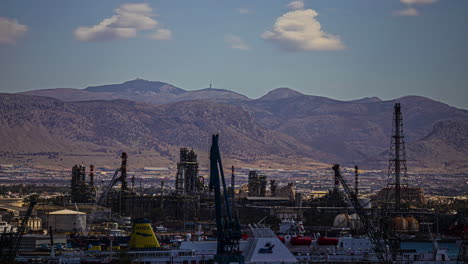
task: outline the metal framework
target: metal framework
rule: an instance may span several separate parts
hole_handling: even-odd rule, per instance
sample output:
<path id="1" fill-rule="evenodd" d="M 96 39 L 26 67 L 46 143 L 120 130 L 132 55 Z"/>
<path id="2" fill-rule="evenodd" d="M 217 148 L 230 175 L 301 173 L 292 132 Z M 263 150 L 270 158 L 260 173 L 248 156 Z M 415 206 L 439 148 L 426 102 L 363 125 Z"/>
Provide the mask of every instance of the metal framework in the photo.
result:
<path id="1" fill-rule="evenodd" d="M 203 188 L 203 181 L 202 177 L 198 175 L 199 171 L 199 164 L 197 159 L 197 155 L 193 149 L 189 150 L 186 148 L 180 148 L 180 160 L 177 164 L 177 171 L 175 187 L 177 195 L 192 195 L 197 194 L 201 192 Z"/>
<path id="2" fill-rule="evenodd" d="M 369 217 L 365 212 L 363 207 L 359 201 L 355 192 L 352 191 L 352 190 L 342 176 L 340 171 L 340 167 L 337 163 L 332 168 L 335 173 L 335 179 L 339 180 L 348 197 L 360 219 L 372 243 L 374 251 L 378 258 L 380 263 L 390 263 L 390 259 L 388 261 L 385 247 L 379 238 L 377 228 L 373 224 Z"/>
<path id="3" fill-rule="evenodd" d="M 404 137 L 403 130 L 403 120 L 400 103 L 395 103 L 394 107 L 392 136 L 391 138 L 390 155 L 388 171 L 388 180 L 386 205 L 389 201 L 390 193 L 393 188 L 395 189 L 395 203 L 394 207 L 397 212 L 401 209 L 401 193 L 402 179 L 406 184 L 407 180 L 406 154 Z"/>
<path id="4" fill-rule="evenodd" d="M 215 257 L 215 262 L 224 264 L 225 263 L 244 263 L 244 258 L 241 253 L 239 247 L 239 241 L 242 236 L 238 219 L 233 217 L 229 199 L 229 193 L 226 185 L 218 142 L 218 135 L 212 135 L 212 144 L 210 152 L 210 190 L 214 190 L 215 207 L 216 215 L 217 237 L 217 253 Z"/>

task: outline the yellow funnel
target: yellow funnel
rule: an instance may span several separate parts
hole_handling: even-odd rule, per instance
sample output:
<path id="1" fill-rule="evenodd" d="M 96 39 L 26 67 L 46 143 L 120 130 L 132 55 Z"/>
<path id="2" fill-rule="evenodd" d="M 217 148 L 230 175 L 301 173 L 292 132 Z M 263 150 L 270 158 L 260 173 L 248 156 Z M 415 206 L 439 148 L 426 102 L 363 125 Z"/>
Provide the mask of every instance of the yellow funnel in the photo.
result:
<path id="1" fill-rule="evenodd" d="M 88 246 L 88 250 L 93 251 L 101 251 L 102 249 L 101 245 L 99 244 L 91 244 Z"/>
<path id="2" fill-rule="evenodd" d="M 136 219 L 133 224 L 133 228 L 130 241 L 130 249 L 150 249 L 159 248 L 160 245 L 155 235 L 148 219 Z"/>

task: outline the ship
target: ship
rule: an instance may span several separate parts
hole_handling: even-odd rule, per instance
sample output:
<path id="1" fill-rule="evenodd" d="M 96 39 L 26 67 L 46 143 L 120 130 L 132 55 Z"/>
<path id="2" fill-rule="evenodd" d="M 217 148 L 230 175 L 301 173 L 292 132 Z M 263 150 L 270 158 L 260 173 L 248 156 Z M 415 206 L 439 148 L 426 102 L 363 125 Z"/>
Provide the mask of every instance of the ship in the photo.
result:
<path id="1" fill-rule="evenodd" d="M 372 242 L 368 237 L 354 237 L 350 236 L 332 237 L 325 237 L 317 233 L 306 237 L 302 222 L 289 219 L 281 220 L 278 237 L 296 258 L 300 263 L 381 263 L 378 257 L 374 250 Z M 386 253 L 385 258 L 390 263 L 408 264 L 412 263 L 416 264 L 420 263 L 431 264 L 439 263 L 446 264 L 452 264 L 459 263 L 455 260 L 450 260 L 447 250 L 440 248 L 436 240 L 433 240 L 433 247 L 431 252 L 418 252 L 414 249 L 410 249 L 400 250 L 394 254 Z"/>
<path id="2" fill-rule="evenodd" d="M 240 249 L 246 263 L 362 263 L 379 263 L 379 259 L 373 250 L 371 241 L 367 238 L 357 238 L 346 236 L 335 238 L 329 238 L 314 234 L 311 238 L 309 245 L 292 243 L 294 236 L 288 241 L 283 241 L 270 228 L 260 225 L 249 225 L 249 231 L 252 235 L 240 241 Z M 160 244 L 149 221 L 145 219 L 136 219 L 133 225 L 129 250 L 103 251 L 92 245 L 88 251 L 74 252 L 65 252 L 60 255 L 47 257 L 49 263 L 73 264 L 90 263 L 115 263 L 123 261 L 134 264 L 165 264 L 169 263 L 192 264 L 199 264 L 214 263 L 217 247 L 217 241 L 191 241 L 187 239 L 181 242 L 179 247 L 171 248 Z M 425 253 L 416 252 L 416 250 L 402 250 L 396 255 L 388 255 L 389 263 L 413 264 L 433 264 L 437 263 L 450 264 L 459 263 L 455 260 L 450 260 L 445 249 L 440 249 L 435 240 L 433 251 Z M 288 224 L 301 225 L 296 222 L 288 220 Z"/>
<path id="3" fill-rule="evenodd" d="M 169 263 L 174 264 L 197 264 L 214 263 L 216 252 L 217 241 L 182 241 L 179 247 L 174 247 L 164 246 L 160 244 L 148 219 L 136 219 L 134 221 L 128 250 L 112 250 L 118 247 L 110 245 L 110 250 L 106 251 L 101 250 L 100 245 L 90 245 L 87 251 L 64 252 L 56 256 L 52 247 L 51 256 L 46 257 L 47 263 L 53 264 L 112 263 L 124 262 L 134 264 L 165 264 Z M 275 264 L 286 263 L 298 263 L 297 259 L 270 228 L 262 226 L 250 226 L 250 232 L 253 234 L 246 240 L 241 241 L 241 251 L 245 258 L 245 263 L 270 263 Z M 27 261 L 27 256 L 20 258 Z"/>

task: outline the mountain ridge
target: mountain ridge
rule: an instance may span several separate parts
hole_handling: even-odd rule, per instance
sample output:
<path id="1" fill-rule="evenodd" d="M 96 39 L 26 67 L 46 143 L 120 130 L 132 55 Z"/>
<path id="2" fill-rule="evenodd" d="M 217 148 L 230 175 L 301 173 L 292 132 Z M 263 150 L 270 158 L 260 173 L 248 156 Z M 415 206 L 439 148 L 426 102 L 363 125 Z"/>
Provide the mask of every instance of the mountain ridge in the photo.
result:
<path id="1" fill-rule="evenodd" d="M 189 146 L 198 150 L 206 155 L 209 148 L 211 134 L 221 134 L 223 141 L 223 153 L 227 156 L 246 162 L 254 162 L 263 158 L 276 160 L 298 158 L 304 157 L 306 153 L 318 152 L 287 135 L 259 126 L 248 113 L 239 107 L 201 100 L 181 102 L 163 105 L 156 105 L 125 100 L 101 101 L 63 102 L 56 99 L 27 95 L 0 94 L 0 113 L 1 111 L 0 124 L 3 128 L 0 134 L 0 154 L 7 155 L 6 153 L 41 153 L 56 152 L 65 155 L 107 153 L 115 153 L 121 151 L 127 151 L 132 154 L 145 153 L 158 156 L 167 161 L 177 161 L 178 148 Z M 314 160 L 309 158 L 310 163 Z"/>
<path id="2" fill-rule="evenodd" d="M 101 100 L 108 100 L 123 99 L 158 104 L 164 104 L 183 101 L 194 100 L 201 100 L 205 99 L 222 101 L 237 100 L 250 100 L 248 97 L 232 91 L 221 89 L 208 88 L 197 90 L 185 90 L 165 82 L 153 81 L 149 81 L 141 79 L 136 79 L 117 84 L 113 84 L 94 86 L 89 86 L 83 89 L 69 88 L 44 89 L 27 91 L 19 93 L 20 94 L 43 96 L 57 99 L 68 102 L 78 101 Z"/>
<path id="3" fill-rule="evenodd" d="M 410 95 L 390 100 L 383 100 L 373 97 L 347 101 L 337 100 L 326 97 L 302 94 L 289 88 L 280 88 L 269 92 L 263 98 L 251 99 L 238 93 L 216 88 L 196 90 L 177 95 L 166 93 L 156 93 L 160 104 L 156 104 L 150 99 L 142 103 L 163 107 L 172 107 L 174 112 L 180 112 L 178 107 L 190 105 L 195 108 L 191 113 L 201 113 L 197 116 L 186 112 L 180 113 L 182 117 L 173 116 L 173 123 L 177 124 L 188 116 L 198 123 L 212 122 L 211 118 L 203 115 L 201 100 L 207 104 L 216 103 L 220 105 L 210 109 L 222 112 L 226 107 L 230 113 L 239 112 L 250 116 L 249 122 L 255 125 L 250 132 L 239 132 L 239 137 L 243 138 L 245 133 L 255 133 L 264 129 L 275 132 L 276 137 L 284 144 L 280 148 L 293 144 L 298 150 L 299 156 L 323 162 L 349 164 L 367 160 L 372 157 L 377 157 L 389 147 L 392 128 L 393 106 L 398 101 L 402 107 L 404 132 L 408 148 L 413 144 L 423 144 L 421 159 L 426 158 L 427 162 L 418 161 L 419 164 L 427 164 L 440 155 L 436 155 L 437 149 L 431 145 L 450 144 L 440 137 L 436 140 L 425 140 L 438 122 L 449 126 L 443 121 L 468 122 L 468 110 L 459 109 L 426 97 Z M 128 94 L 124 88 L 120 93 L 102 92 L 86 92 L 101 95 L 94 97 L 92 101 L 103 99 L 102 103 L 117 99 L 130 101 L 111 101 L 112 104 L 121 103 L 123 108 L 141 101 L 133 94 Z M 451 156 L 443 157 L 447 163 L 459 159 L 453 156 L 468 152 L 468 148 L 450 152 Z M 450 129 L 461 130 L 457 133 L 468 133 L 466 126 L 455 127 Z M 249 145 L 236 141 L 238 145 L 249 149 Z M 226 123 L 234 116 L 224 116 Z M 159 143 L 164 143 L 171 138 L 167 136 Z M 456 161 L 457 167 L 464 167 L 462 163 Z M 242 154 L 236 153 L 237 157 L 242 158 Z M 145 93 L 146 99 L 151 98 Z M 179 129 L 185 129 L 182 124 Z M 450 135 L 446 133 L 447 141 Z M 244 140 L 251 143 L 256 141 Z M 305 149 L 310 150 L 309 155 Z M 158 85 L 164 85 L 161 81 Z"/>

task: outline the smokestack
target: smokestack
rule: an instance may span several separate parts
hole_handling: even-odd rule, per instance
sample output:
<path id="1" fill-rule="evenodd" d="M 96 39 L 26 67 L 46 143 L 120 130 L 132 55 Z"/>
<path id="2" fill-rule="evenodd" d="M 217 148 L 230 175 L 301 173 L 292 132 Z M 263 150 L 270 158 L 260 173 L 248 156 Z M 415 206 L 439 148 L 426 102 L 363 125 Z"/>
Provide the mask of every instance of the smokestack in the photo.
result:
<path id="1" fill-rule="evenodd" d="M 235 187 L 235 181 L 234 166 L 232 166 L 231 184 L 231 198 L 234 199 L 235 193 L 234 189 Z"/>
<path id="2" fill-rule="evenodd" d="M 356 164 L 355 169 L 355 194 L 357 198 L 358 196 L 358 167 Z"/>
<path id="3" fill-rule="evenodd" d="M 334 191 L 337 192 L 339 191 L 339 179 L 337 175 L 335 173 L 334 180 Z"/>
<path id="4" fill-rule="evenodd" d="M 122 191 L 126 191 L 128 189 L 127 182 L 127 178 L 126 180 L 127 174 L 127 156 L 126 152 L 122 152 L 121 159 L 122 159 L 121 166 L 121 183 L 122 181 L 121 189 Z"/>
<path id="5" fill-rule="evenodd" d="M 86 179 L 85 170 L 85 166 L 83 165 L 81 165 L 80 176 L 81 176 L 80 179 L 82 184 L 85 184 Z"/>
<path id="6" fill-rule="evenodd" d="M 92 188 L 94 185 L 94 165 L 90 165 L 90 176 L 89 174 L 90 178 L 90 182 L 89 183 Z"/>

